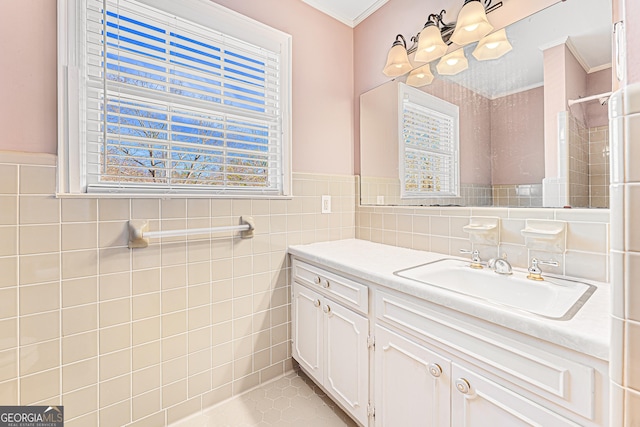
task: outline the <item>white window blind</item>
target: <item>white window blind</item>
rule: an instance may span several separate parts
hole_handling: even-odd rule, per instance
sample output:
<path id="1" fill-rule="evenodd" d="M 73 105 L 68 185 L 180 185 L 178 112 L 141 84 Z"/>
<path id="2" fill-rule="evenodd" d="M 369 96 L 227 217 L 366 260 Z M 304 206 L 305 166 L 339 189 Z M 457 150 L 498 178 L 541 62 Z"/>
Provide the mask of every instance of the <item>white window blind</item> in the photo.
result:
<path id="1" fill-rule="evenodd" d="M 283 134 L 289 124 L 284 117 L 289 88 L 282 88 L 282 73 L 289 65 L 283 62 L 283 49 L 268 49 L 150 6 L 153 2 L 139 2 L 131 0 L 85 0 L 85 27 L 84 138 L 85 191 L 208 192 L 238 194 L 282 194 L 287 172 Z M 211 15 L 214 28 L 217 16 Z"/>
<path id="2" fill-rule="evenodd" d="M 407 95 L 407 91 L 416 89 L 405 87 L 403 91 L 400 126 L 400 163 L 401 197 L 406 198 L 446 197 L 459 195 L 458 120 L 458 107 L 432 96 L 419 91 L 415 94 Z"/>

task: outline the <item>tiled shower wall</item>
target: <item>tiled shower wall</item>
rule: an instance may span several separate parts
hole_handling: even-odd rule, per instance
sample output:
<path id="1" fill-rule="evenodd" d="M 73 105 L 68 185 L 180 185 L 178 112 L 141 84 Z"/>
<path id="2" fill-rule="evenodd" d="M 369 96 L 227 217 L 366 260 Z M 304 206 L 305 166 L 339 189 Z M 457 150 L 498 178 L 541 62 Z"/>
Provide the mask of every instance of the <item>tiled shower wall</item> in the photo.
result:
<path id="1" fill-rule="evenodd" d="M 293 198 L 286 200 L 230 200 L 198 198 L 134 198 L 55 198 L 55 156 L 26 154 L 0 153 L 0 402 L 4 405 L 64 404 L 66 426 L 162 426 L 280 375 L 291 368 L 290 347 L 289 289 L 286 251 L 288 245 L 354 237 L 355 177 L 347 176 L 293 174 Z M 154 240 L 147 249 L 127 249 L 127 220 L 136 218 L 150 220 L 150 230 L 202 227 L 237 224 L 241 215 L 252 215 L 256 223 L 255 238 L 242 240 L 233 233 Z M 332 214 L 320 214 L 322 194 L 332 195 Z"/>
<path id="2" fill-rule="evenodd" d="M 608 142 L 609 138 L 608 125 L 589 128 L 584 127 L 574 116 L 569 115 L 570 125 L 569 140 L 569 166 L 570 206 L 577 207 L 609 208 L 609 155 Z"/>
<path id="3" fill-rule="evenodd" d="M 569 169 L 568 170 L 569 200 L 569 205 L 573 207 L 588 207 L 590 202 L 589 191 L 589 129 L 577 118 L 569 111 L 567 115 L 568 119 L 568 136 L 567 141 Z"/>
<path id="4" fill-rule="evenodd" d="M 542 207 L 542 184 L 515 184 L 511 185 L 494 185 L 492 188 L 493 202 L 493 206 L 500 207 Z"/>
<path id="5" fill-rule="evenodd" d="M 610 182 L 609 171 L 609 159 L 610 155 L 609 144 L 609 125 L 589 128 L 589 168 L 590 206 L 600 208 L 609 208 L 609 186 Z"/>

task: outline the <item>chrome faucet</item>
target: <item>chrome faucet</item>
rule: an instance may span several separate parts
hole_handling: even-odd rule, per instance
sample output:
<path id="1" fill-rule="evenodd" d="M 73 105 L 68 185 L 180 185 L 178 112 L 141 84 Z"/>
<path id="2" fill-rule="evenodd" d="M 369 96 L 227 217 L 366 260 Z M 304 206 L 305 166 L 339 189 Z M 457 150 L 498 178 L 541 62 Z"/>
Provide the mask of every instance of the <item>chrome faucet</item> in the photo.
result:
<path id="1" fill-rule="evenodd" d="M 550 260 L 546 261 L 540 260 L 535 257 L 531 259 L 531 263 L 528 269 L 528 273 L 527 278 L 531 280 L 540 281 L 545 280 L 542 276 L 542 271 L 538 265 L 548 265 L 557 267 L 560 264 L 554 260 Z"/>
<path id="2" fill-rule="evenodd" d="M 471 262 L 470 267 L 473 268 L 478 269 L 482 269 L 483 267 L 481 259 L 479 255 L 479 251 L 477 250 L 472 251 L 464 249 L 460 249 L 460 253 L 467 254 L 471 254 Z"/>
<path id="3" fill-rule="evenodd" d="M 488 261 L 488 267 L 492 269 L 496 273 L 502 275 L 509 275 L 513 274 L 511 265 L 506 259 L 504 254 L 502 258 L 493 258 Z"/>

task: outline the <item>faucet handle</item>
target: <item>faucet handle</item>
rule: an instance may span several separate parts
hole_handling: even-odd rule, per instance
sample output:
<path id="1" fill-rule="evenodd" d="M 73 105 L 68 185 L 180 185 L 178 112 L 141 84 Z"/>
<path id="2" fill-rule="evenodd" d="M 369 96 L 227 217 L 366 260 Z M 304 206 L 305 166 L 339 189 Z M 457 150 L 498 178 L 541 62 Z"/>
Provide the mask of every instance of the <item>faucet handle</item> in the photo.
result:
<path id="1" fill-rule="evenodd" d="M 548 265 L 557 267 L 560 264 L 554 260 L 540 260 L 534 257 L 531 259 L 531 263 L 528 269 L 529 275 L 528 273 L 527 278 L 533 280 L 540 281 L 544 280 L 542 276 L 542 271 L 538 265 Z"/>
<path id="2" fill-rule="evenodd" d="M 548 265 L 552 266 L 557 267 L 559 266 L 559 262 L 554 260 L 537 260 L 537 263 L 540 265 Z"/>
<path id="3" fill-rule="evenodd" d="M 472 251 L 464 249 L 460 249 L 460 253 L 467 254 L 471 254 L 471 262 L 470 267 L 473 268 L 477 269 L 481 269 L 483 268 L 481 258 L 480 260 L 479 252 L 478 250 L 474 250 Z"/>

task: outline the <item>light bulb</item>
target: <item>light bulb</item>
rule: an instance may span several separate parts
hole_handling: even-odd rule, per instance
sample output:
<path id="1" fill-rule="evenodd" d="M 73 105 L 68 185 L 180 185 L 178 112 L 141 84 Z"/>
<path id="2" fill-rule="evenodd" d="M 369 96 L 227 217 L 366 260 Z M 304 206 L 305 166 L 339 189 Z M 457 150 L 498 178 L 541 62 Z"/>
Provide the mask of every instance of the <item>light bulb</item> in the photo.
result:
<path id="1" fill-rule="evenodd" d="M 463 28 L 467 31 L 470 32 L 474 31 L 478 28 L 479 24 L 476 23 L 476 24 L 469 25 Z"/>
<path id="2" fill-rule="evenodd" d="M 424 51 L 429 52 L 433 52 L 436 48 L 435 44 L 430 46 L 424 49 Z"/>
<path id="3" fill-rule="evenodd" d="M 452 66 L 457 64 L 459 60 L 456 58 L 449 58 L 451 59 L 447 59 L 446 62 L 448 65 Z"/>
<path id="4" fill-rule="evenodd" d="M 490 42 L 492 43 L 487 43 L 486 46 L 489 49 L 494 49 L 498 47 L 500 43 L 501 42 Z"/>
<path id="5" fill-rule="evenodd" d="M 425 74 L 423 73 L 418 73 L 420 74 L 416 74 L 416 78 L 417 77 L 421 79 L 425 77 Z"/>

